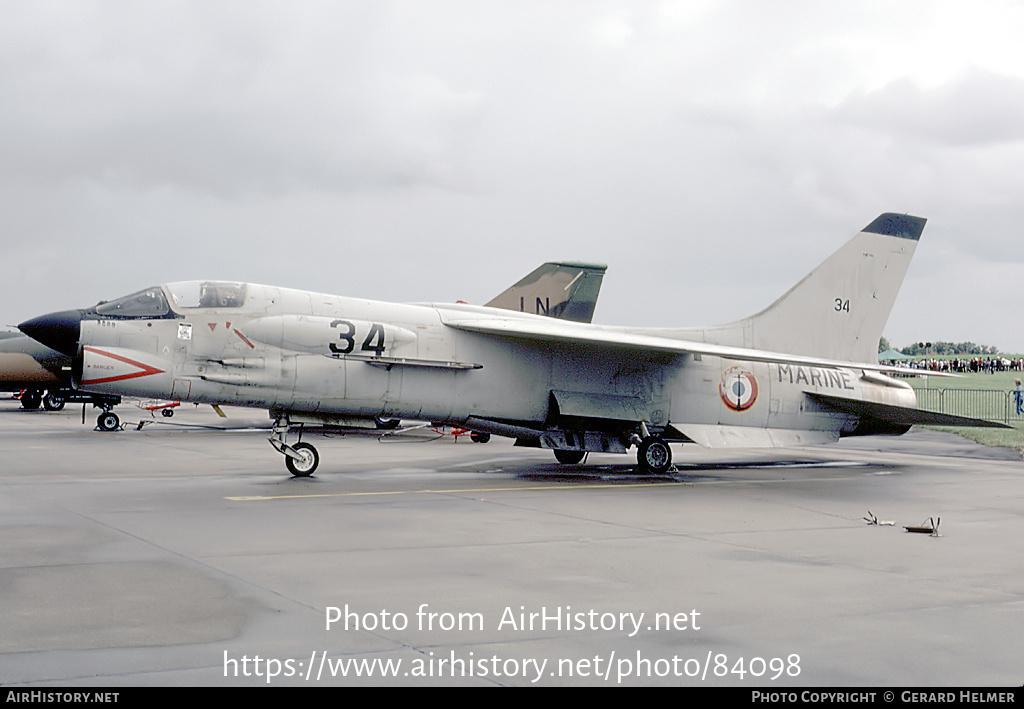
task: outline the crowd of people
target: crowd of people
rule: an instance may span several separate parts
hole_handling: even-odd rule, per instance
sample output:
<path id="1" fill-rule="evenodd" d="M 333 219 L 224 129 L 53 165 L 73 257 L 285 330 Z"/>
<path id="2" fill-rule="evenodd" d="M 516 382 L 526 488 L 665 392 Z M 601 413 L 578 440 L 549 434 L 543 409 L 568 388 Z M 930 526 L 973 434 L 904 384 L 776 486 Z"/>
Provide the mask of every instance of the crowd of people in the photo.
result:
<path id="1" fill-rule="evenodd" d="M 988 357 L 979 357 L 975 356 L 946 359 L 938 359 L 930 358 L 915 360 L 895 360 L 886 363 L 899 367 L 905 367 L 912 370 L 922 370 L 949 373 L 990 373 L 1012 371 L 1024 371 L 1024 358 L 1018 358 L 1012 359 L 998 356 Z"/>

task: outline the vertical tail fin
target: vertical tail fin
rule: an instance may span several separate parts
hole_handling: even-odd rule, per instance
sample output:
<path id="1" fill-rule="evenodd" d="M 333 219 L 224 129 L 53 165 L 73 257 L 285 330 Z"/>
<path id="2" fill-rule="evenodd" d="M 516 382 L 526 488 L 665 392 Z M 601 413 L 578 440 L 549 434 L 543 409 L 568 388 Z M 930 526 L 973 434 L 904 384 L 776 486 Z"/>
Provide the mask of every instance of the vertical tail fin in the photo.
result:
<path id="1" fill-rule="evenodd" d="M 486 304 L 487 306 L 509 310 L 534 313 L 577 322 L 591 322 L 605 271 L 606 265 L 563 262 L 546 262 Z"/>
<path id="2" fill-rule="evenodd" d="M 746 319 L 704 331 L 708 341 L 766 350 L 856 362 L 877 362 L 877 346 L 927 219 L 913 216 L 887 213 L 881 215 L 766 309 Z"/>

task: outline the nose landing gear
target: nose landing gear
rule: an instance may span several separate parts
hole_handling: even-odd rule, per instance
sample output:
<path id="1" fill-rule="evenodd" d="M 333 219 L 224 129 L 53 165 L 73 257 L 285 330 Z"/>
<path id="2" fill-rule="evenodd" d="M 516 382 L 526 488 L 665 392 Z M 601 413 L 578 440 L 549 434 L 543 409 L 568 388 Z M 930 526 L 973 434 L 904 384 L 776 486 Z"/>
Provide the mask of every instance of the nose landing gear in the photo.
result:
<path id="1" fill-rule="evenodd" d="M 291 447 L 291 451 L 284 450 L 286 457 L 285 461 L 287 469 L 291 472 L 294 477 L 306 477 L 311 476 L 318 466 L 319 460 L 319 455 L 315 447 L 310 444 L 300 442 Z"/>
<path id="2" fill-rule="evenodd" d="M 299 441 L 293 445 L 286 444 L 286 438 L 291 426 L 288 416 L 279 416 L 275 420 L 269 441 L 274 448 L 285 456 L 286 467 L 293 477 L 309 477 L 314 473 L 319 463 L 319 453 L 313 445 Z M 301 427 L 299 437 L 301 438 Z"/>

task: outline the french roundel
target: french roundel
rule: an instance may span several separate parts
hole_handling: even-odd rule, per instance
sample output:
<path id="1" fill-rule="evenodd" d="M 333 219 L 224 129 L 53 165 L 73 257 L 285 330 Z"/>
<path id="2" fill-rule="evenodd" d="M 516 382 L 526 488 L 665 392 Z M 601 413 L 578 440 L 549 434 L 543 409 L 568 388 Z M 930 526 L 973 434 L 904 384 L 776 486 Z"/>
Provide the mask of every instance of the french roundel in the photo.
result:
<path id="1" fill-rule="evenodd" d="M 726 406 L 735 411 L 743 411 L 753 406 L 757 398 L 758 392 L 757 382 L 753 374 L 743 367 L 735 366 L 726 370 L 723 374 L 719 388 L 721 399 Z"/>

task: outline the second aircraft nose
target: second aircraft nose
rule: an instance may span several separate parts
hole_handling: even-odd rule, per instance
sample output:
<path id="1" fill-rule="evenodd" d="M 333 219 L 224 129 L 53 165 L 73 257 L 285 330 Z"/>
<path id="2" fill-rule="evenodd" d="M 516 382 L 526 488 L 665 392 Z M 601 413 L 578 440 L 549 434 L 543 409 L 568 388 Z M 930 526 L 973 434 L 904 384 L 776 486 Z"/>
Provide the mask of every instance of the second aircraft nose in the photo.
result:
<path id="1" fill-rule="evenodd" d="M 82 310 L 67 310 L 48 314 L 31 319 L 18 325 L 18 329 L 26 335 L 51 348 L 70 356 L 75 356 L 78 351 L 78 343 L 80 338 L 82 314 Z"/>

